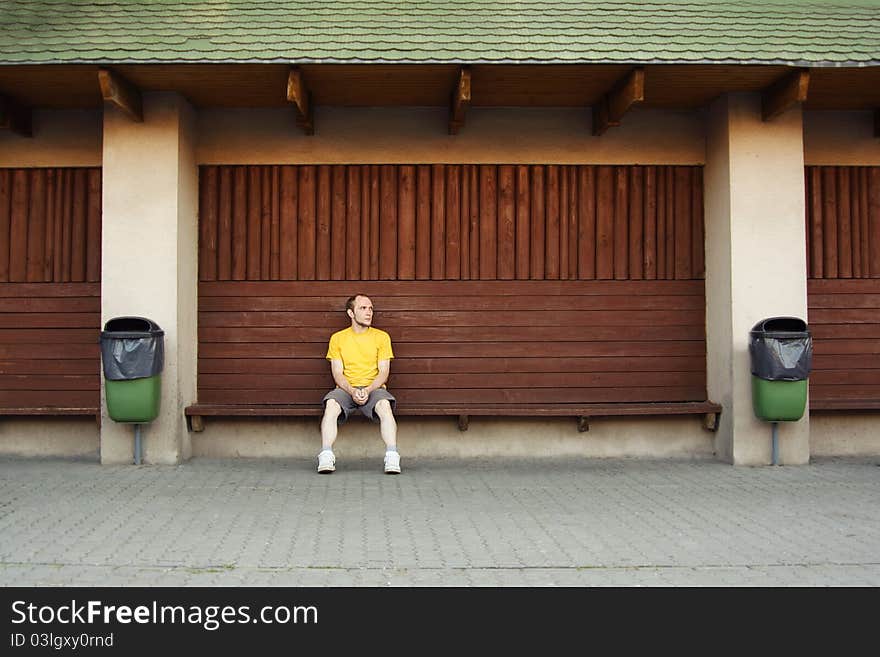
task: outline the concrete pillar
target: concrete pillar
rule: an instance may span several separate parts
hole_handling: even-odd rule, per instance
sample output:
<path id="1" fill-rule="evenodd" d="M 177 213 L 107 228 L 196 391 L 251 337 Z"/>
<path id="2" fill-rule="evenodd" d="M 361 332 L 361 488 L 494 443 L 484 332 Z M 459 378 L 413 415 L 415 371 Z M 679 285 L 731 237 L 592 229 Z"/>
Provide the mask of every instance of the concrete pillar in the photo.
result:
<path id="1" fill-rule="evenodd" d="M 171 93 L 150 93 L 143 96 L 144 122 L 137 124 L 112 106 L 105 109 L 103 143 L 102 324 L 112 317 L 131 315 L 149 317 L 164 329 L 165 357 L 159 417 L 142 429 L 142 462 L 172 464 L 188 459 L 192 451 L 182 409 L 196 399 L 197 299 L 197 198 L 198 178 L 195 157 L 195 120 L 194 111 L 180 95 Z M 112 421 L 107 414 L 106 399 L 102 389 L 102 413 L 100 449 L 102 463 L 133 463 L 134 427 Z"/>
<path id="2" fill-rule="evenodd" d="M 715 448 L 719 459 L 735 464 L 758 465 L 771 463 L 771 424 L 757 419 L 752 410 L 748 333 L 754 324 L 766 317 L 788 315 L 807 319 L 804 162 L 802 114 L 800 108 L 792 109 L 768 122 L 762 122 L 759 94 L 728 94 L 715 101 L 709 109 L 707 124 L 707 153 L 704 181 L 705 187 L 708 398 L 723 404 Z M 780 464 L 803 464 L 809 461 L 809 421 L 807 412 L 799 422 L 779 422 Z"/>

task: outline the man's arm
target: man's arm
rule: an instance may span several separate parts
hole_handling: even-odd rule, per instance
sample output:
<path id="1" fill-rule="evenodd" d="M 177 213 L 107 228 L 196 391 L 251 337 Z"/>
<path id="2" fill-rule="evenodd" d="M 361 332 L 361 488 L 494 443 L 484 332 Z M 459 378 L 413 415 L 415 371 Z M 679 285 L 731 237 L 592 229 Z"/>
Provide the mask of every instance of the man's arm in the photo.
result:
<path id="1" fill-rule="evenodd" d="M 354 389 L 345 377 L 343 373 L 344 369 L 343 361 L 338 359 L 333 359 L 331 362 L 331 371 L 334 381 L 338 387 L 346 392 L 353 397 L 355 393 Z"/>
<path id="2" fill-rule="evenodd" d="M 390 360 L 378 360 L 378 375 L 365 389 L 366 393 L 368 394 L 384 385 L 387 381 L 390 374 Z"/>

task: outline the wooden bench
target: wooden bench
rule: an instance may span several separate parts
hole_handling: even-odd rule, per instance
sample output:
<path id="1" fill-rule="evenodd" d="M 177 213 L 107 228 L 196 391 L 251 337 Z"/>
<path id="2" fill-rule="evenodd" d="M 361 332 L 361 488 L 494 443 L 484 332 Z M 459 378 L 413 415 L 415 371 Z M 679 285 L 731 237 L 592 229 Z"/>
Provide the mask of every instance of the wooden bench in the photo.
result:
<path id="1" fill-rule="evenodd" d="M 0 417 L 61 417 L 84 416 L 93 416 L 100 427 L 101 412 L 99 407 L 14 407 L 12 408 L 0 408 Z"/>
<path id="2" fill-rule="evenodd" d="M 722 409 L 721 405 L 710 401 L 698 402 L 576 404 L 508 404 L 468 404 L 398 405 L 395 416 L 457 416 L 459 430 L 468 430 L 469 417 L 576 417 L 578 431 L 588 431 L 590 417 L 698 415 L 703 417 L 703 427 L 714 432 L 718 425 L 718 417 Z M 185 408 L 188 430 L 198 432 L 203 431 L 205 417 L 321 417 L 322 410 L 319 404 L 268 404 L 262 405 L 196 404 Z"/>
<path id="3" fill-rule="evenodd" d="M 818 399 L 809 401 L 809 409 L 810 413 L 820 412 L 853 411 L 863 411 L 867 412 L 876 411 L 880 411 L 880 400 L 872 399 Z"/>

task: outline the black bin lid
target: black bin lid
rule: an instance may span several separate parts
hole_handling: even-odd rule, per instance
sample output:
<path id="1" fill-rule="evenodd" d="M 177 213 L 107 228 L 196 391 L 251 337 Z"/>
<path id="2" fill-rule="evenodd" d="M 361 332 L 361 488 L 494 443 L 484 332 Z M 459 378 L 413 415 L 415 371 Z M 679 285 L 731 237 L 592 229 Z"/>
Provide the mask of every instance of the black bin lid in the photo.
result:
<path id="1" fill-rule="evenodd" d="M 101 337 L 116 338 L 131 338 L 154 337 L 163 336 L 164 332 L 157 323 L 147 318 L 135 316 L 126 316 L 113 318 L 107 321 L 101 334 Z"/>
<path id="2" fill-rule="evenodd" d="M 755 324 L 750 333 L 757 337 L 769 335 L 780 337 L 795 337 L 794 333 L 805 336 L 809 335 L 807 323 L 799 318 L 782 316 L 784 317 L 773 317 L 764 319 Z"/>

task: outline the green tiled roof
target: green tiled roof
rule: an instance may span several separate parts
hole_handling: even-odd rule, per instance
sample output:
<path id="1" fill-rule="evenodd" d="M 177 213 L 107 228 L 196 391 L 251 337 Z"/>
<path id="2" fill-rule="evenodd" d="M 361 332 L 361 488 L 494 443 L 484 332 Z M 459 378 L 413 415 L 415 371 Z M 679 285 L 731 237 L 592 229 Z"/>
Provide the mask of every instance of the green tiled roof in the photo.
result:
<path id="1" fill-rule="evenodd" d="M 141 1 L 105 0 L 0 0 L 0 64 L 86 63 L 261 62 L 336 63 L 779 63 L 812 66 L 880 65 L 880 0 L 746 0 L 742 1 L 694 0 L 579 2 L 454 0 L 372 1 L 166 0 Z"/>

